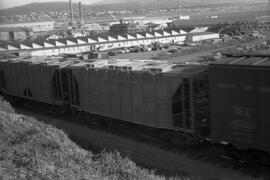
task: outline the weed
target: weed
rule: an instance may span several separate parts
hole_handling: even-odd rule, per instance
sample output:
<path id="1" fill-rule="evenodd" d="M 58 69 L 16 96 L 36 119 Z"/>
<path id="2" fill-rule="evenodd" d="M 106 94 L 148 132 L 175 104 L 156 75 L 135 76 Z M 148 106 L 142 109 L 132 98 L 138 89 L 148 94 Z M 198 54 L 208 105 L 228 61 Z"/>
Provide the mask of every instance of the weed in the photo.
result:
<path id="1" fill-rule="evenodd" d="M 38 134 L 38 130 L 36 129 L 29 129 L 25 131 L 23 133 L 19 133 L 14 139 L 14 140 L 10 141 L 12 142 L 10 143 L 14 145 L 22 143 L 27 142 L 27 139 L 31 136 L 35 136 L 33 135 Z"/>
<path id="2" fill-rule="evenodd" d="M 56 150 L 60 149 L 60 147 L 59 143 L 53 140 L 50 140 L 49 139 L 45 140 L 45 141 L 41 143 L 41 146 L 44 148 L 53 149 L 51 150 Z"/>
<path id="3" fill-rule="evenodd" d="M 0 159 L 1 163 L 0 170 L 0 174 L 3 175 L 0 179 L 64 179 L 118 179 L 122 180 L 135 179 L 158 179 L 153 173 L 136 166 L 136 164 L 127 158 L 122 158 L 119 152 L 103 152 L 97 155 L 93 156 L 93 153 L 85 150 L 81 148 L 71 141 L 63 131 L 59 130 L 52 126 L 40 122 L 33 118 L 25 116 L 20 116 L 14 113 L 13 108 L 0 97 L 0 150 Z"/>

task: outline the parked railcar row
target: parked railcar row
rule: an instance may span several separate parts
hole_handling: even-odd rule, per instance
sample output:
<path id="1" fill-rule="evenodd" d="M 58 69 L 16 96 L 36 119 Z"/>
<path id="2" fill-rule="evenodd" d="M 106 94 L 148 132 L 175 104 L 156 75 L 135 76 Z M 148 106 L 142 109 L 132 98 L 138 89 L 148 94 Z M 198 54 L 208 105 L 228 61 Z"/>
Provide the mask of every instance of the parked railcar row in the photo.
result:
<path id="1" fill-rule="evenodd" d="M 267 109 L 270 105 L 270 57 L 226 57 L 209 65 L 183 64 L 175 64 L 164 61 L 142 60 L 97 60 L 81 61 L 77 59 L 65 59 L 61 57 L 33 57 L 27 59 L 19 58 L 0 61 L 0 92 L 10 95 L 29 99 L 53 105 L 68 107 L 72 109 L 82 110 L 89 113 L 142 125 L 152 128 L 185 134 L 196 139 L 210 138 L 214 141 L 225 141 L 231 143 L 240 148 L 251 148 L 270 153 L 270 134 L 267 130 L 270 126 L 270 113 Z"/>

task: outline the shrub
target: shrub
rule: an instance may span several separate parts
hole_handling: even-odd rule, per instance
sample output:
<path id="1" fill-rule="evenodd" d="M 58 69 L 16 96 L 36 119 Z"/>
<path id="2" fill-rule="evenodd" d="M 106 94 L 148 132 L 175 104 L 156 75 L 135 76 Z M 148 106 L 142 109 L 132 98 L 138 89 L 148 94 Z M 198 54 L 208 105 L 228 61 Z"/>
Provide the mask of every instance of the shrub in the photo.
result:
<path id="1" fill-rule="evenodd" d="M 136 166 L 136 164 L 127 158 L 122 158 L 118 152 L 114 152 L 106 153 L 105 151 L 99 154 L 94 156 L 92 152 L 84 150 L 70 140 L 64 132 L 50 125 L 45 124 L 31 117 L 15 114 L 13 108 L 6 102 L 1 99 L 0 104 L 0 173 L 0 179 L 96 179 L 100 178 L 115 179 L 121 179 L 125 180 L 132 179 L 159 179 L 159 177 L 154 175 L 154 173 Z"/>
<path id="2" fill-rule="evenodd" d="M 154 171 L 151 172 L 147 170 L 143 169 L 139 167 L 132 161 L 128 158 L 122 158 L 119 152 L 115 151 L 111 152 L 106 152 L 104 151 L 96 157 L 97 159 L 96 163 L 99 168 L 99 171 L 102 176 L 107 176 L 111 179 L 127 180 L 132 179 L 164 179 L 155 175 L 154 176 Z"/>
<path id="3" fill-rule="evenodd" d="M 7 102 L 2 98 L 4 97 L 0 97 L 0 110 L 11 113 L 14 113 L 15 112 L 12 106 Z"/>

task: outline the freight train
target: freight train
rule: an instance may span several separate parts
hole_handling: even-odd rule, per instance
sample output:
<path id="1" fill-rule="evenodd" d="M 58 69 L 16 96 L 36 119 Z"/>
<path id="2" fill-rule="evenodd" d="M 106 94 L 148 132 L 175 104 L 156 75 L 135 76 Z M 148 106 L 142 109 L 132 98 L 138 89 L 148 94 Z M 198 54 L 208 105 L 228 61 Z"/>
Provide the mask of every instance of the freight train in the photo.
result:
<path id="1" fill-rule="evenodd" d="M 209 65 L 197 64 L 176 64 L 165 61 L 143 60 L 91 60 L 83 61 L 76 59 L 67 59 L 59 57 L 33 57 L 27 58 L 4 59 L 0 61 L 0 90 L 4 94 L 27 99 L 73 110 L 82 111 L 87 113 L 140 125 L 158 130 L 161 134 L 169 136 L 172 141 L 195 141 L 208 138 L 215 142 L 227 142 L 243 149 L 254 149 L 270 153 L 270 134 L 268 130 L 270 126 L 270 61 L 269 57 L 225 57 Z"/>

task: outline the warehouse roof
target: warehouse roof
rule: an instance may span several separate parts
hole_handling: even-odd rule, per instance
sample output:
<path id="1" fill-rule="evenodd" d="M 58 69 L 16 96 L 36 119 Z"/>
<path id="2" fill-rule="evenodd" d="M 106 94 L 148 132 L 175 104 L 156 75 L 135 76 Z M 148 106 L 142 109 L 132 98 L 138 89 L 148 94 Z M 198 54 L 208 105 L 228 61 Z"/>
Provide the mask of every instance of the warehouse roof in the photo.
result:
<path id="1" fill-rule="evenodd" d="M 231 65 L 238 66 L 236 65 L 243 66 L 269 66 L 270 68 L 270 57 L 268 56 L 262 57 L 264 56 L 258 57 L 250 57 L 244 56 L 240 57 L 236 56 L 238 57 L 225 57 L 220 60 L 216 61 L 210 64 L 217 65 Z"/>

